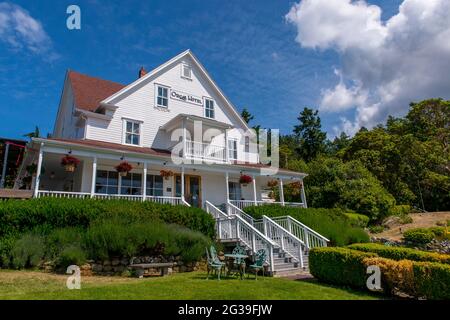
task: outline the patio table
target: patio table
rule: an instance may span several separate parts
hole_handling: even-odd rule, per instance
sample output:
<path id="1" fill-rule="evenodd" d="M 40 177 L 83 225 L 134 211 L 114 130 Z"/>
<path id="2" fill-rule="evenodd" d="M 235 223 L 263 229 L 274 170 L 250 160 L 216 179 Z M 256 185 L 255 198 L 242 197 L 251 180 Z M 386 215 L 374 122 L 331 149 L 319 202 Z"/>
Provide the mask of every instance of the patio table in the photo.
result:
<path id="1" fill-rule="evenodd" d="M 234 264 L 234 260 L 239 259 L 241 259 L 241 261 L 246 260 L 244 259 L 248 258 L 248 255 L 238 254 L 226 254 L 224 255 L 226 258 L 230 258 L 229 261 L 232 259 Z M 239 266 L 239 274 L 241 279 L 243 279 L 243 277 L 245 274 L 245 262 L 242 262 Z M 233 269 L 229 267 L 228 270 L 229 270 Z"/>

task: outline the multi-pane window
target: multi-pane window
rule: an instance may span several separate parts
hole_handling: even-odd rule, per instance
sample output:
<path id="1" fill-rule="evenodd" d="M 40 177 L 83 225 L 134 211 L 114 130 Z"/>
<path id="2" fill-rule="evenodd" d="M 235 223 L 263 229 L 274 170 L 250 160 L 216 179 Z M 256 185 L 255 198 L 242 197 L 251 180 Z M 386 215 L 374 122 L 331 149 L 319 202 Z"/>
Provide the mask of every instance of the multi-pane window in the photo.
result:
<path id="1" fill-rule="evenodd" d="M 250 138 L 249 136 L 245 136 L 245 152 L 248 153 L 250 152 Z"/>
<path id="2" fill-rule="evenodd" d="M 214 101 L 210 99 L 205 99 L 205 117 L 209 118 L 213 118 L 215 117 L 214 112 Z"/>
<path id="3" fill-rule="evenodd" d="M 160 86 L 157 86 L 157 106 L 160 107 L 167 108 L 168 106 L 168 88 Z"/>
<path id="4" fill-rule="evenodd" d="M 229 194 L 230 200 L 242 200 L 241 187 L 241 186 L 239 183 L 230 181 L 229 184 Z"/>
<path id="5" fill-rule="evenodd" d="M 115 171 L 97 170 L 96 183 L 96 185 L 95 192 L 101 194 L 117 194 L 118 192 L 118 173 Z"/>
<path id="6" fill-rule="evenodd" d="M 147 175 L 146 195 L 151 196 L 163 196 L 163 177 L 162 177 L 158 175 Z"/>
<path id="7" fill-rule="evenodd" d="M 237 160 L 237 139 L 229 139 L 228 142 L 228 155 L 230 160 Z"/>
<path id="8" fill-rule="evenodd" d="M 137 173 L 129 173 L 124 177 L 122 177 L 121 182 L 121 194 L 126 195 L 138 195 L 142 194 L 142 186 L 141 188 L 142 182 L 142 175 Z"/>
<path id="9" fill-rule="evenodd" d="M 131 121 L 126 121 L 125 126 L 125 143 L 128 144 L 136 145 L 140 145 L 140 124 L 139 122 Z"/>

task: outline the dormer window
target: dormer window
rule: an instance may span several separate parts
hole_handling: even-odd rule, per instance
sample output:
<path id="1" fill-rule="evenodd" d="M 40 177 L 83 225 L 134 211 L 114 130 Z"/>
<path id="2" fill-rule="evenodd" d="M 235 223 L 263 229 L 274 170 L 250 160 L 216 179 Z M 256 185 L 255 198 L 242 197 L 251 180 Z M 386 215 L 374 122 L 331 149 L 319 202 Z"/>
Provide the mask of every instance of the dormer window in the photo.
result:
<path id="1" fill-rule="evenodd" d="M 188 79 L 192 79 L 192 70 L 190 66 L 186 64 L 182 64 L 181 67 L 181 77 L 184 78 Z"/>
<path id="2" fill-rule="evenodd" d="M 215 118 L 214 105 L 214 101 L 210 99 L 205 98 L 205 117 L 214 119 Z"/>
<path id="3" fill-rule="evenodd" d="M 168 89 L 169 88 L 158 85 L 156 87 L 156 106 L 162 108 L 168 108 Z"/>

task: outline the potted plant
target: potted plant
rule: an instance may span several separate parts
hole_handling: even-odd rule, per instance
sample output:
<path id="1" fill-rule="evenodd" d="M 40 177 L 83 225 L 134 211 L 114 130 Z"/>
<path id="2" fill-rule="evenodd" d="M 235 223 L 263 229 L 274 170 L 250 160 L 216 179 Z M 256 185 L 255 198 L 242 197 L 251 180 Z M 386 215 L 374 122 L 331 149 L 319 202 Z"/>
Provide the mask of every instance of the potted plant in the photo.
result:
<path id="1" fill-rule="evenodd" d="M 75 157 L 70 155 L 65 155 L 61 160 L 61 165 L 65 167 L 65 171 L 68 172 L 74 172 L 76 167 L 77 167 L 80 162 L 80 160 L 79 159 Z"/>
<path id="2" fill-rule="evenodd" d="M 125 161 L 124 161 L 115 167 L 116 171 L 120 174 L 120 176 L 124 177 L 125 176 L 133 169 L 132 165 Z"/>
<path id="3" fill-rule="evenodd" d="M 241 175 L 239 181 L 239 183 L 243 185 L 244 186 L 245 186 L 253 181 L 252 177 L 248 175 Z"/>
<path id="4" fill-rule="evenodd" d="M 269 181 L 268 181 L 267 185 L 269 188 L 273 188 L 277 186 L 278 185 L 278 181 L 276 180 L 271 180 Z"/>
<path id="5" fill-rule="evenodd" d="M 172 176 L 173 176 L 173 172 L 169 170 L 160 170 L 160 176 L 167 180 Z"/>

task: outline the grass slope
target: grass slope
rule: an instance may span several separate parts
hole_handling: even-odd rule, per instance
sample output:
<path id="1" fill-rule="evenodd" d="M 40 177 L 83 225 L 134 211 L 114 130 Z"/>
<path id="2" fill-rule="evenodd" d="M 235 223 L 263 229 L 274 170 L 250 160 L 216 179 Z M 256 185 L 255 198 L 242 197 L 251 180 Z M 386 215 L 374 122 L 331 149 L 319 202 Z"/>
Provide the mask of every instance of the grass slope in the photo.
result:
<path id="1" fill-rule="evenodd" d="M 214 299 L 225 300 L 234 299 L 275 300 L 279 299 L 288 300 L 355 300 L 378 299 L 375 296 L 362 292 L 334 287 L 316 282 L 297 281 L 279 278 L 261 278 L 256 281 L 252 277 L 248 280 L 226 279 L 219 281 L 211 279 L 207 281 L 203 272 L 176 274 L 162 278 L 147 278 L 143 279 L 112 277 L 82 277 L 81 290 L 68 290 L 65 285 L 67 277 L 63 275 L 57 275 L 25 271 L 0 271 L 0 299 L 35 299 L 44 300 L 53 299 L 57 300 L 66 299 L 125 299 L 148 300 L 157 299 L 161 300 L 182 299 Z"/>

